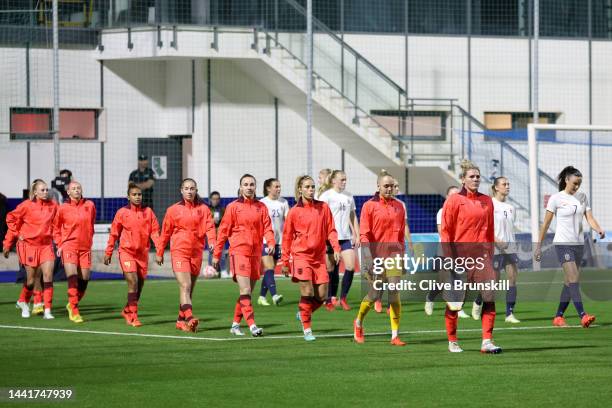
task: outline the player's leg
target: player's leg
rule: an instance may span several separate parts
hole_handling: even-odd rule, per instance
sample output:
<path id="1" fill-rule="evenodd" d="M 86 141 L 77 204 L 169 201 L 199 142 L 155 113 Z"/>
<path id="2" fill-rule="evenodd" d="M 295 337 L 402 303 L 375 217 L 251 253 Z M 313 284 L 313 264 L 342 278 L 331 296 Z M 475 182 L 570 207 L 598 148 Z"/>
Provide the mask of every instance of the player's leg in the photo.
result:
<path id="1" fill-rule="evenodd" d="M 80 323 L 83 321 L 78 308 L 79 299 L 78 294 L 78 267 L 76 259 L 74 259 L 74 254 L 65 253 L 63 255 L 64 269 L 67 280 L 67 288 L 68 302 L 66 306 L 70 320 L 76 323 Z"/>
<path id="2" fill-rule="evenodd" d="M 20 295 L 16 305 L 21 311 L 22 318 L 29 318 L 31 314 L 30 315 L 29 303 L 33 293 L 35 282 L 36 280 L 40 280 L 40 273 L 36 267 L 29 266 L 23 265 L 26 273 Z"/>
<path id="3" fill-rule="evenodd" d="M 346 311 L 351 309 L 347 301 L 348 294 L 350 290 L 353 280 L 354 276 L 355 264 L 355 251 L 353 248 L 349 248 L 342 251 L 341 254 L 342 261 L 345 269 L 342 281 L 340 300 L 341 307 Z"/>
<path id="4" fill-rule="evenodd" d="M 78 276 L 78 296 L 80 302 L 85 295 L 90 280 L 91 262 L 91 251 L 81 251 L 79 254 L 79 268 L 80 270 Z"/>
<path id="5" fill-rule="evenodd" d="M 270 306 L 266 298 L 269 289 L 272 295 L 275 295 L 276 289 L 274 279 L 274 260 L 272 256 L 266 255 L 262 257 L 262 264 L 264 272 L 263 277 L 261 284 L 260 295 L 258 299 L 258 305 L 265 306 Z M 274 294 L 270 289 L 270 285 L 274 285 Z"/>
<path id="6" fill-rule="evenodd" d="M 193 315 L 191 299 L 191 293 L 192 279 L 190 271 L 180 270 L 174 270 L 175 278 L 179 287 L 179 312 L 176 324 L 176 328 L 183 331 L 191 331 L 188 325 L 188 322 L 193 319 Z M 177 262 L 173 262 L 173 267 L 177 266 Z M 179 265 L 182 265 L 182 260 Z"/>
<path id="7" fill-rule="evenodd" d="M 127 284 L 128 289 L 127 296 L 127 301 L 125 306 L 121 314 L 125 319 L 127 325 L 132 325 L 135 317 L 134 315 L 133 306 L 137 305 L 138 291 L 138 275 L 136 271 L 124 272 L 124 278 Z"/>
<path id="8" fill-rule="evenodd" d="M 312 280 L 299 280 L 300 296 L 300 300 L 298 306 L 299 312 L 298 310 L 297 318 L 301 323 L 304 335 L 304 339 L 307 341 L 313 341 L 315 338 L 312 333 L 312 324 L 311 322 L 314 305 L 314 296 L 315 292 Z M 323 296 L 327 297 L 327 292 Z"/>
<path id="9" fill-rule="evenodd" d="M 516 303 L 517 293 L 517 289 L 516 284 L 518 272 L 517 264 L 510 261 L 505 267 L 507 277 L 509 285 L 509 288 L 506 294 L 506 316 L 505 321 L 508 323 L 521 323 L 514 315 L 514 310 Z"/>
<path id="10" fill-rule="evenodd" d="M 43 281 L 43 295 L 44 309 L 45 307 L 43 318 L 46 319 L 55 319 L 51 312 L 53 297 L 53 277 L 54 259 L 43 262 L 40 266 L 40 270 L 42 271 Z"/>
<path id="11" fill-rule="evenodd" d="M 327 298 L 325 301 L 326 307 L 328 311 L 333 311 L 337 303 L 337 293 L 339 282 L 339 270 L 338 266 L 335 262 L 333 256 L 333 249 L 331 255 L 329 248 L 326 257 L 326 267 L 329 279 Z"/>
<path id="12" fill-rule="evenodd" d="M 390 307 L 390 312 L 389 314 L 392 333 L 391 344 L 397 346 L 403 346 L 407 343 L 402 342 L 399 337 L 399 331 L 401 315 L 401 301 L 400 294 L 398 290 L 388 290 L 388 299 Z M 388 280 L 390 284 L 395 284 L 399 283 L 401 279 L 401 275 L 399 276 L 390 276 Z"/>

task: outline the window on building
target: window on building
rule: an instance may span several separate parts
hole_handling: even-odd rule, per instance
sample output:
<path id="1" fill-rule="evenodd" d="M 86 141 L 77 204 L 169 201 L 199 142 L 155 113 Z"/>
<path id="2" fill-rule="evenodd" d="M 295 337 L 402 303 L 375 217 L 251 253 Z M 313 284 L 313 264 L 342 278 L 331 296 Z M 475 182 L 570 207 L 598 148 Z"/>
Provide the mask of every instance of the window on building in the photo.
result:
<path id="1" fill-rule="evenodd" d="M 12 140 L 38 140 L 53 139 L 53 120 L 52 109 L 48 108 L 14 108 L 10 108 L 10 131 Z M 59 135 L 60 139 L 66 139 L 87 140 L 98 139 L 98 118 L 100 111 L 96 109 L 60 109 L 59 117 L 60 123 Z"/>
<path id="2" fill-rule="evenodd" d="M 445 124 L 448 116 L 448 112 L 442 111 L 409 111 L 403 110 L 398 112 L 397 110 L 372 110 L 371 114 L 374 120 L 391 132 L 396 136 L 404 138 L 409 138 L 413 135 L 415 140 L 426 140 L 430 141 L 445 140 Z"/>

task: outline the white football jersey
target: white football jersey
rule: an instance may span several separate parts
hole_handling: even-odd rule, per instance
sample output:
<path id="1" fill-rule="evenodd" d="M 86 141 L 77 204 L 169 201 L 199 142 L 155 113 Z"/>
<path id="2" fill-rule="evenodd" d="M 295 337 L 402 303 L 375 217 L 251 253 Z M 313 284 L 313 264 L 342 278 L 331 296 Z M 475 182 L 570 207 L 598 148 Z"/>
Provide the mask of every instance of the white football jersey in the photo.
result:
<path id="1" fill-rule="evenodd" d="M 553 243 L 583 244 L 584 240 L 582 232 L 582 220 L 586 212 L 591 210 L 586 195 L 580 192 L 573 195 L 567 194 L 564 190 L 552 195 L 549 200 L 547 205 L 546 210 L 556 215 L 556 229 Z"/>
<path id="2" fill-rule="evenodd" d="M 514 225 L 516 218 L 516 212 L 514 206 L 506 202 L 500 201 L 493 197 L 492 199 L 494 206 L 494 232 L 496 241 L 507 243 L 509 246 L 503 253 L 514 253 L 517 251 L 512 244 L 516 242 L 514 230 Z"/>
<path id="3" fill-rule="evenodd" d="M 356 207 L 354 199 L 352 195 L 345 191 L 338 193 L 333 188 L 322 193 L 319 200 L 327 203 L 332 213 L 339 240 L 350 240 L 352 237 L 350 226 L 350 217 L 351 211 L 355 211 Z"/>
<path id="4" fill-rule="evenodd" d="M 282 235 L 284 223 L 289 210 L 289 206 L 287 201 L 284 198 L 280 197 L 276 200 L 269 199 L 267 196 L 259 200 L 265 204 L 268 209 L 274 233 L 276 244 L 280 246 L 282 239 Z M 265 244 L 265 238 L 264 241 Z"/>

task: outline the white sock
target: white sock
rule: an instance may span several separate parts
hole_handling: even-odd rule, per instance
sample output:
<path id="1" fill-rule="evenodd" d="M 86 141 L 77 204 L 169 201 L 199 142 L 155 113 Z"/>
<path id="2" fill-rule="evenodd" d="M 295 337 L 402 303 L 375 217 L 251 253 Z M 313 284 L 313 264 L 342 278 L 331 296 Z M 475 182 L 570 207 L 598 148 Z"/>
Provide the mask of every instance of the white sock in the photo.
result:
<path id="1" fill-rule="evenodd" d="M 361 327 L 362 323 L 361 320 L 357 319 L 356 318 L 355 323 L 357 327 Z"/>
<path id="2" fill-rule="evenodd" d="M 308 329 L 304 329 L 304 331 L 303 331 L 305 335 L 310 334 L 312 334 L 312 329 L 310 328 Z"/>
<path id="3" fill-rule="evenodd" d="M 397 336 L 398 338 L 398 330 L 393 330 L 392 328 L 392 339 L 396 338 Z"/>
<path id="4" fill-rule="evenodd" d="M 252 331 L 258 328 L 257 327 L 255 324 L 253 324 L 249 326 L 249 329 Z"/>
<path id="5" fill-rule="evenodd" d="M 235 322 L 235 320 L 232 324 L 232 327 L 238 327 L 240 326 L 240 322 Z"/>

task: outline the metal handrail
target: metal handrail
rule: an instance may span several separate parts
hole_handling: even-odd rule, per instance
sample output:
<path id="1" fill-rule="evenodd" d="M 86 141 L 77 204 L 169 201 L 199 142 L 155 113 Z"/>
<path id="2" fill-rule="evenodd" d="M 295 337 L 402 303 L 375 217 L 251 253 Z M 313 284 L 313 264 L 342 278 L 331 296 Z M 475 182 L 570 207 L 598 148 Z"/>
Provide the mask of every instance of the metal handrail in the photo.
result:
<path id="1" fill-rule="evenodd" d="M 402 96 L 407 97 L 406 91 L 371 63 L 357 51 L 345 42 L 323 23 L 315 17 L 313 15 L 312 20 L 313 24 L 325 32 L 337 42 L 345 49 L 352 53 L 355 57 L 366 65 L 398 91 Z M 306 10 L 298 3 L 294 0 L 283 0 L 288 4 L 305 17 L 306 17 Z"/>

